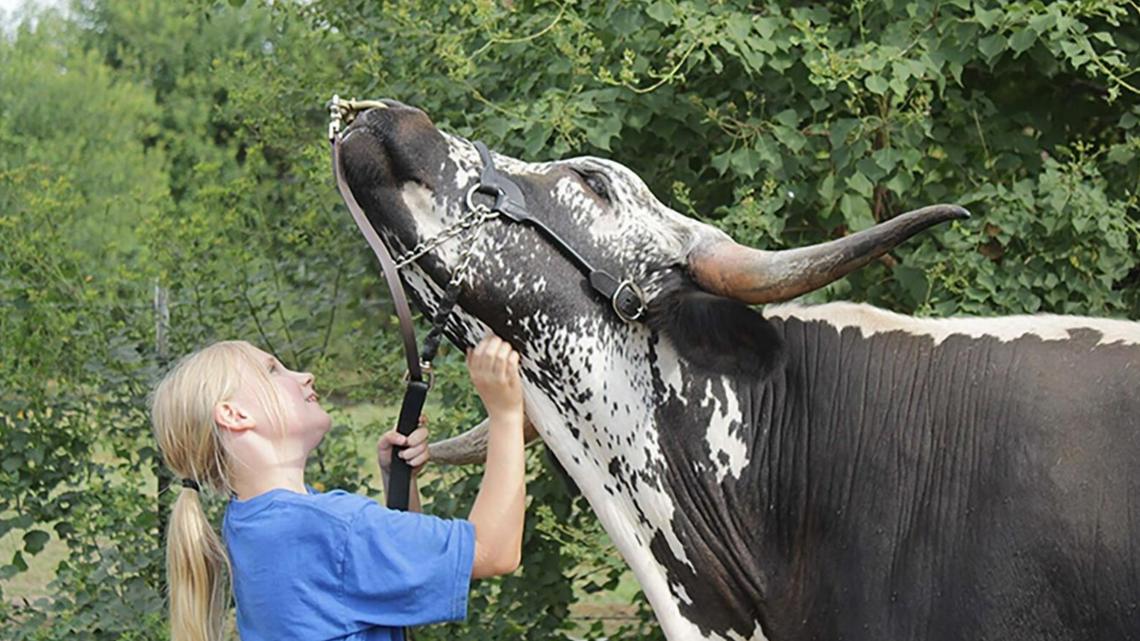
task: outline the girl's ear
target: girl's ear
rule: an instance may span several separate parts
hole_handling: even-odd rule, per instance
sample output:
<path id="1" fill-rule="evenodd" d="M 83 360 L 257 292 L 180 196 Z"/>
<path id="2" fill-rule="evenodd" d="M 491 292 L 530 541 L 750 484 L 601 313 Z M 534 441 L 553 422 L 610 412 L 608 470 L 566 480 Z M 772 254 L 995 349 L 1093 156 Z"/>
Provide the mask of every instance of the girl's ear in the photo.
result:
<path id="1" fill-rule="evenodd" d="M 231 400 L 221 402 L 215 405 L 214 410 L 214 421 L 219 428 L 233 432 L 243 432 L 256 426 L 255 422 L 251 416 L 237 403 Z"/>

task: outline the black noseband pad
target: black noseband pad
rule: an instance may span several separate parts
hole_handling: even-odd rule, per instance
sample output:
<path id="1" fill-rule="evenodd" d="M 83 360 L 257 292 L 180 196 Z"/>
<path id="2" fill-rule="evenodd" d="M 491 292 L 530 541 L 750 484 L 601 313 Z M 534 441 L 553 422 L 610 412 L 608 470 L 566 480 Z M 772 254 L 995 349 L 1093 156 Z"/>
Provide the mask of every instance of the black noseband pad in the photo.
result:
<path id="1" fill-rule="evenodd" d="M 480 156 L 483 166 L 477 191 L 495 197 L 496 201 L 492 209 L 506 215 L 516 222 L 524 222 L 530 218 L 522 191 L 514 181 L 498 172 L 491 157 L 490 152 L 486 145 L 479 140 L 473 143 Z"/>

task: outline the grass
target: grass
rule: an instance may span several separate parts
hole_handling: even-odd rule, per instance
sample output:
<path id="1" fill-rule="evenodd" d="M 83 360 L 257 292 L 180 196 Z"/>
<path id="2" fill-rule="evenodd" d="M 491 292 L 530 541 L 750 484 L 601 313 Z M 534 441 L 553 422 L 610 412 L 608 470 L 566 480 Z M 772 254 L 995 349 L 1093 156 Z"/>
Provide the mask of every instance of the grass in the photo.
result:
<path id="1" fill-rule="evenodd" d="M 53 536 L 40 553 L 34 556 L 23 555 L 29 569 L 5 581 L 2 586 L 4 597 L 11 603 L 34 602 L 37 598 L 49 596 L 48 584 L 55 575 L 55 570 L 59 562 L 67 558 L 68 552 L 66 544 Z M 12 559 L 16 552 L 23 549 L 23 532 L 12 531 L 0 538 L 0 558 L 6 563 Z M 11 517 L 13 513 L 7 513 L 3 517 Z"/>
<path id="2" fill-rule="evenodd" d="M 0 587 L 3 591 L 3 598 L 9 602 L 23 605 L 25 601 L 30 603 L 40 598 L 50 596 L 49 584 L 55 577 L 58 564 L 67 558 L 69 553 L 66 543 L 59 539 L 52 528 L 55 523 L 37 523 L 34 528 L 48 531 L 51 537 L 39 554 L 31 555 L 25 553 L 23 557 L 29 569 L 4 581 Z M 24 548 L 24 531 L 13 530 L 0 537 L 0 563 L 9 563 L 16 553 Z M 98 463 L 111 464 L 115 462 L 114 455 L 97 445 L 93 455 L 93 460 Z M 147 487 L 156 487 L 153 474 L 149 469 L 143 469 L 143 484 Z M 122 481 L 122 472 L 112 465 L 111 470 L 117 470 L 108 478 L 111 483 Z M 15 512 L 9 511 L 0 515 L 3 519 L 15 516 Z M 73 485 L 58 488 L 59 492 L 76 489 Z"/>

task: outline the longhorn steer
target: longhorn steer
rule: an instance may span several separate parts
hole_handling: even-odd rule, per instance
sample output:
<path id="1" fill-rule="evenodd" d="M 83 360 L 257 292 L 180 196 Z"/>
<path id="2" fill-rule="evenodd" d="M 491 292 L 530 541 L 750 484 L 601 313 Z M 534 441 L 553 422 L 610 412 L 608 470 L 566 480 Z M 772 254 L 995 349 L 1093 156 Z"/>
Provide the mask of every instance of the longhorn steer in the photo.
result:
<path id="1" fill-rule="evenodd" d="M 457 346 L 470 346 L 490 327 L 522 352 L 526 414 L 586 497 L 635 574 L 670 639 L 1140 639 L 1140 472 L 1140 400 L 1140 324 L 1066 316 L 920 320 L 854 304 L 768 307 L 765 318 L 745 304 L 782 301 L 838 278 L 926 226 L 965 214 L 945 205 L 906 215 L 836 242 L 788 252 L 766 253 L 734 245 L 723 233 L 679 215 L 656 200 L 636 175 L 617 163 L 589 157 L 534 165 L 495 155 L 495 163 L 520 185 L 531 213 L 597 265 L 642 284 L 651 310 L 646 323 L 624 323 L 583 281 L 582 275 L 531 229 L 494 220 L 426 255 L 403 274 L 421 309 L 434 311 L 463 245 L 473 247 L 472 269 L 447 332 Z M 405 251 L 465 215 L 464 195 L 483 167 L 471 142 L 436 130 L 424 113 L 394 102 L 358 117 L 345 135 L 343 155 L 349 183 L 377 230 L 395 252 Z"/>

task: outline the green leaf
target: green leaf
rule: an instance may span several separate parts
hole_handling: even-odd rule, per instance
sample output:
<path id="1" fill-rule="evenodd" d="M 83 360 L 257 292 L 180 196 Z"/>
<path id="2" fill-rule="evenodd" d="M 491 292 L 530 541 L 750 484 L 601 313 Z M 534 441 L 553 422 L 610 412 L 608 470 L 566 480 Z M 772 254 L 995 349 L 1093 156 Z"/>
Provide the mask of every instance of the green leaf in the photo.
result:
<path id="1" fill-rule="evenodd" d="M 872 227 L 875 223 L 870 207 L 866 199 L 860 197 L 846 192 L 840 199 L 840 208 L 847 226 L 850 231 L 856 231 Z"/>
<path id="2" fill-rule="evenodd" d="M 711 159 L 711 166 L 722 176 L 728 168 L 732 155 L 732 151 L 727 151 L 722 153 L 713 155 Z"/>
<path id="3" fill-rule="evenodd" d="M 988 30 L 995 24 L 1002 14 L 1001 10 L 997 9 L 987 11 L 981 8 L 980 3 L 975 3 L 975 19 L 984 28 Z"/>
<path id="4" fill-rule="evenodd" d="M 24 544 L 24 550 L 34 555 L 39 553 L 50 539 L 50 535 L 46 532 L 41 530 L 32 530 L 25 533 L 23 538 Z"/>
<path id="5" fill-rule="evenodd" d="M 774 19 L 767 17 L 761 17 L 753 20 L 753 25 L 762 40 L 766 41 L 770 41 L 775 33 L 778 26 L 776 21 Z"/>
<path id="6" fill-rule="evenodd" d="M 1039 35 L 1052 29 L 1057 23 L 1057 16 L 1051 12 L 1046 12 L 1033 17 L 1029 21 L 1029 26 L 1033 31 Z"/>
<path id="7" fill-rule="evenodd" d="M 830 134 L 829 139 L 832 147 L 837 148 L 845 145 L 848 136 L 860 123 L 859 119 L 849 118 L 841 118 L 834 121 L 830 124 Z"/>
<path id="8" fill-rule="evenodd" d="M 800 119 L 799 113 L 794 109 L 785 109 L 774 116 L 772 119 L 786 127 L 793 128 L 797 127 Z"/>
<path id="9" fill-rule="evenodd" d="M 23 555 L 20 551 L 16 551 L 13 556 L 11 563 L 11 565 L 15 567 L 18 572 L 23 572 L 28 570 L 28 565 L 24 559 Z"/>
<path id="10" fill-rule="evenodd" d="M 1036 35 L 1034 31 L 1028 28 L 1020 28 L 1015 31 L 1009 41 L 1010 47 L 1018 54 L 1027 50 L 1032 46 L 1036 39 Z"/>
<path id="11" fill-rule="evenodd" d="M 794 153 L 798 153 L 806 144 L 806 137 L 796 129 L 779 125 L 773 127 L 772 132 L 776 139 Z"/>
<path id="12" fill-rule="evenodd" d="M 752 23 L 748 16 L 742 14 L 738 14 L 730 17 L 727 22 L 727 34 L 738 41 L 744 41 L 750 36 L 752 28 Z"/>
<path id="13" fill-rule="evenodd" d="M 987 60 L 991 60 L 1003 50 L 1006 46 L 1006 41 L 1005 37 L 999 34 L 994 34 L 981 39 L 978 44 L 979 51 L 985 55 Z"/>
<path id="14" fill-rule="evenodd" d="M 1112 47 L 1116 47 L 1117 46 L 1113 37 L 1110 33 L 1104 32 L 1094 32 L 1089 36 L 1100 41 Z"/>
<path id="15" fill-rule="evenodd" d="M 892 147 L 886 147 L 872 152 L 872 157 L 877 165 L 887 173 L 894 168 L 902 158 L 902 154 L 896 149 Z"/>
<path id="16" fill-rule="evenodd" d="M 533 157 L 537 156 L 544 146 L 551 133 L 550 125 L 542 121 L 531 125 L 524 138 L 524 151 L 528 156 Z"/>
<path id="17" fill-rule="evenodd" d="M 1106 159 L 1111 162 L 1118 164 L 1126 164 L 1130 162 L 1136 157 L 1136 153 L 1132 146 L 1127 144 L 1115 144 L 1110 147 Z"/>
<path id="18" fill-rule="evenodd" d="M 646 14 L 650 17 L 659 22 L 667 25 L 673 23 L 674 13 L 674 9 L 673 4 L 664 0 L 659 0 L 654 3 L 646 10 Z"/>
<path id="19" fill-rule="evenodd" d="M 760 153 L 754 149 L 745 147 L 738 149 L 731 154 L 730 164 L 735 171 L 739 174 L 750 178 L 754 176 L 760 167 Z"/>
<path id="20" fill-rule="evenodd" d="M 900 195 L 905 193 L 913 184 L 913 179 L 909 173 L 900 171 L 888 180 L 885 186 L 894 193 Z"/>
<path id="21" fill-rule="evenodd" d="M 491 117 L 484 121 L 484 128 L 497 139 L 504 139 L 514 123 L 509 119 L 497 117 Z"/>
<path id="22" fill-rule="evenodd" d="M 818 194 L 825 203 L 831 202 L 834 198 L 835 175 L 833 173 L 829 173 L 822 180 L 819 187 Z"/>
<path id="23" fill-rule="evenodd" d="M 915 306 L 921 305 L 926 301 L 929 285 L 926 275 L 922 270 L 902 264 L 899 264 L 894 268 L 893 273 L 895 278 L 903 288 L 906 293 L 910 303 Z"/>
<path id="24" fill-rule="evenodd" d="M 887 80 L 878 75 L 872 75 L 865 78 L 865 86 L 872 92 L 879 95 L 885 94 L 889 87 Z"/>
<path id="25" fill-rule="evenodd" d="M 867 198 L 871 198 L 873 191 L 873 184 L 861 173 L 855 173 L 847 179 L 846 183 L 848 187 L 858 194 Z"/>
<path id="26" fill-rule="evenodd" d="M 610 150 L 610 141 L 620 133 L 622 124 L 621 120 L 616 116 L 610 116 L 612 117 L 596 120 L 592 126 L 586 128 L 585 132 L 587 140 L 590 144 L 601 149 L 608 151 Z"/>

